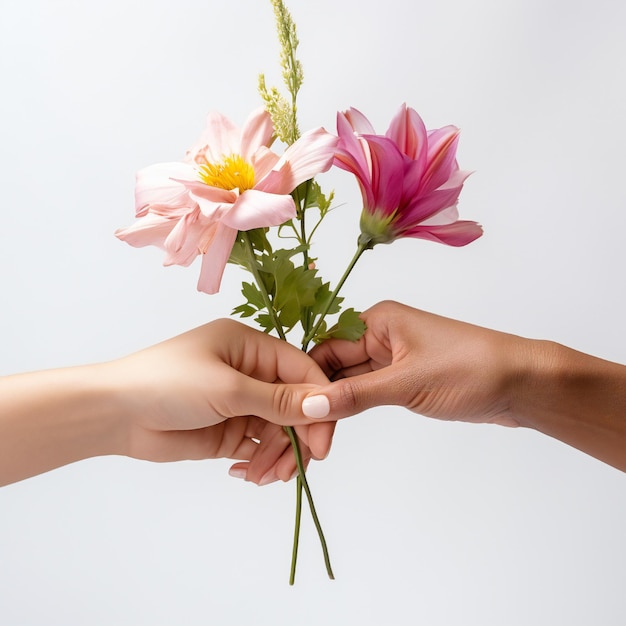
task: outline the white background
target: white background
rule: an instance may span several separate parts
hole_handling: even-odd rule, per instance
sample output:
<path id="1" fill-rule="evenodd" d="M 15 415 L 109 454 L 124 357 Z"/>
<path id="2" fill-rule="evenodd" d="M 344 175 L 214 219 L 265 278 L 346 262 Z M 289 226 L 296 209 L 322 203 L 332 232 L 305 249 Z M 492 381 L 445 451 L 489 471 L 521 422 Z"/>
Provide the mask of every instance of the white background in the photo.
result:
<path id="1" fill-rule="evenodd" d="M 227 460 L 160 465 L 118 458 L 88 460 L 0 490 L 0 623 L 6 626 L 320 624 L 488 626 L 621 625 L 626 618 L 626 484 L 623 474 L 560 443 L 529 431 L 431 421 L 396 408 L 381 408 L 339 424 L 331 456 L 309 472 L 338 579 L 327 581 L 312 526 L 305 524 L 297 586 L 287 587 L 295 485 L 261 488 L 227 477 Z M 414 240 L 379 248 L 365 256 L 343 295 L 358 309 L 389 298 L 482 325 L 537 338 L 549 338 L 611 360 L 626 362 L 624 275 L 626 95 L 626 4 L 612 0 L 494 0 L 419 2 L 412 0 L 291 0 L 306 77 L 300 104 L 302 127 L 334 126 L 335 110 L 355 106 L 367 114 L 381 133 L 402 101 L 418 109 L 429 128 L 453 123 L 463 128 L 459 156 L 462 168 L 475 170 L 462 195 L 461 216 L 484 224 L 485 237 L 465 249 L 455 249 Z M 163 269 L 158 249 L 133 249 L 113 238 L 114 229 L 132 223 L 134 171 L 151 163 L 179 159 L 201 132 L 207 110 L 215 108 L 240 123 L 258 103 L 256 77 L 263 70 L 272 84 L 279 80 L 271 6 L 262 0 L 108 0 L 3 0 L 0 24 L 0 211 L 0 374 L 112 359 L 228 313 L 239 302 L 240 271 L 229 266 L 221 294 L 211 297 L 195 292 L 198 267 Z M 343 205 L 330 217 L 317 245 L 323 275 L 335 281 L 352 252 L 360 206 L 355 182 L 338 170 L 325 178 Z"/>

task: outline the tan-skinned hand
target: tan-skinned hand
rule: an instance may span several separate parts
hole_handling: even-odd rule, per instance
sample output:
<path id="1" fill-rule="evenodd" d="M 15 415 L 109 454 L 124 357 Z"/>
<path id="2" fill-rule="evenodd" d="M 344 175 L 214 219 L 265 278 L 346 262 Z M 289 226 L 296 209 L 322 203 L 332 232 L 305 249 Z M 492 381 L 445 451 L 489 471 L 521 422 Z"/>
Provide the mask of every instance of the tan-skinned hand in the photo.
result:
<path id="1" fill-rule="evenodd" d="M 314 348 L 310 353 L 333 382 L 305 399 L 302 410 L 313 420 L 336 420 L 378 405 L 400 405 L 422 415 L 442 419 L 528 427 L 558 439 L 626 472 L 626 366 L 600 359 L 553 342 L 528 339 L 449 319 L 393 302 L 382 302 L 362 314 L 368 330 L 358 343 L 332 339 Z"/>

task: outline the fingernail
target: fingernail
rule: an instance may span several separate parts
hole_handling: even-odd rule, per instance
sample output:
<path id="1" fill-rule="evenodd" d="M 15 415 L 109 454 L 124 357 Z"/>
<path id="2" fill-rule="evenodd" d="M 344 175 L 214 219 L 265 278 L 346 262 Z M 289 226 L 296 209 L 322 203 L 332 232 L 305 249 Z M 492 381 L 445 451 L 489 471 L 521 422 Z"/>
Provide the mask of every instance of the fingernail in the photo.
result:
<path id="1" fill-rule="evenodd" d="M 233 468 L 229 469 L 229 475 L 236 478 L 245 479 L 247 475 L 247 470 L 242 468 Z"/>
<path id="2" fill-rule="evenodd" d="M 276 481 L 278 478 L 276 474 L 273 469 L 269 471 L 259 480 L 258 485 L 260 486 L 264 486 Z"/>
<path id="3" fill-rule="evenodd" d="M 319 419 L 327 416 L 330 411 L 330 404 L 328 398 L 323 395 L 318 395 L 316 396 L 311 396 L 304 399 L 302 403 L 302 410 L 305 416 L 314 419 Z"/>

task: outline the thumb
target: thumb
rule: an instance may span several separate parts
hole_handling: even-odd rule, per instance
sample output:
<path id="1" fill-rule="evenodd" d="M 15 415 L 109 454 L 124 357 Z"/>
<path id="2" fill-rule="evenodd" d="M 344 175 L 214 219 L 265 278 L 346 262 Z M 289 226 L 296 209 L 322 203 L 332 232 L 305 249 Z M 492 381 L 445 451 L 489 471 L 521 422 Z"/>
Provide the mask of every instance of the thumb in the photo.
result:
<path id="1" fill-rule="evenodd" d="M 276 424 L 284 426 L 292 426 L 310 424 L 302 409 L 303 402 L 307 396 L 313 395 L 322 387 L 309 383 L 293 384 L 264 382 L 247 376 L 241 376 L 238 382 L 236 393 L 232 394 L 229 403 L 228 412 L 230 416 L 249 415 L 254 415 Z"/>
<path id="2" fill-rule="evenodd" d="M 396 367 L 392 365 L 376 371 L 338 380 L 326 386 L 320 387 L 305 398 L 302 408 L 304 414 L 311 419 L 335 420 L 354 415 L 372 407 L 384 405 L 405 405 L 403 399 L 409 390 L 399 374 Z"/>

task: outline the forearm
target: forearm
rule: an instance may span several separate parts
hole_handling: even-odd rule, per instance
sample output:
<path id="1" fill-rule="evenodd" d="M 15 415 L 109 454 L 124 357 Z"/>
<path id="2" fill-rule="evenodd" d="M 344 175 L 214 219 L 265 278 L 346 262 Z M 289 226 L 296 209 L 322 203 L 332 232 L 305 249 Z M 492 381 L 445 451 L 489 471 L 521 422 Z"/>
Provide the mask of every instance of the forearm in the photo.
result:
<path id="1" fill-rule="evenodd" d="M 512 413 L 522 426 L 530 427 L 560 440 L 626 472 L 626 366 L 621 365 L 590 356 L 552 342 L 529 341 L 528 365 L 519 377 L 511 401 Z"/>
<path id="2" fill-rule="evenodd" d="M 121 416 L 115 405 L 115 394 L 110 393 L 102 372 L 102 366 L 83 366 L 10 376 L 0 379 L 0 486 L 15 482 L 75 461 L 91 457 L 117 453 L 123 448 Z"/>

